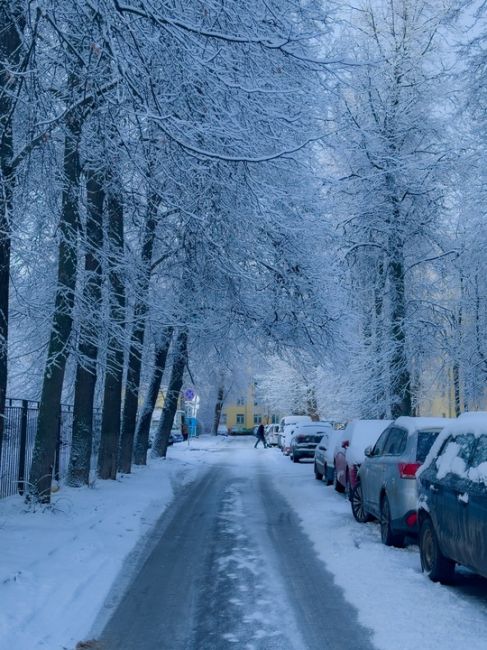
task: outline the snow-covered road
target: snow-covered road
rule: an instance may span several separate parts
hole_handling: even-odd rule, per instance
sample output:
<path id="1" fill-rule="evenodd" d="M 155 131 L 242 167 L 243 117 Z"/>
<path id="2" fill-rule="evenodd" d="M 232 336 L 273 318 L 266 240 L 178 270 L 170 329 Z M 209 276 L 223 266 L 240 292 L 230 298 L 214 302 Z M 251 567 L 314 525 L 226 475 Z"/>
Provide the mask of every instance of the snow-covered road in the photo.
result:
<path id="1" fill-rule="evenodd" d="M 338 650 L 345 647 L 373 650 L 369 642 L 370 632 L 358 624 L 356 611 L 346 601 L 301 529 L 297 518 L 273 484 L 268 462 L 270 458 L 251 448 L 248 440 L 229 442 L 228 449 L 200 482 L 189 487 L 154 529 L 154 538 L 158 541 L 102 632 L 100 647 L 107 650 L 156 650 L 163 648 L 178 650 L 225 650 L 232 647 L 250 650 Z"/>
<path id="2" fill-rule="evenodd" d="M 310 463 L 293 464 L 276 449 L 252 449 L 253 439 L 203 439 L 172 448 L 167 462 L 158 461 L 117 482 L 98 483 L 93 490 L 61 490 L 54 513 L 19 512 L 20 498 L 0 500 L 0 648 L 19 650 L 72 650 L 78 640 L 103 637 L 105 650 L 161 650 L 221 650 L 232 647 L 247 650 L 365 649 L 374 646 L 380 650 L 484 648 L 487 635 L 487 581 L 462 570 L 454 586 L 433 585 L 421 574 L 417 548 L 393 549 L 382 546 L 377 524 L 359 525 L 353 520 L 347 500 L 315 479 Z"/>

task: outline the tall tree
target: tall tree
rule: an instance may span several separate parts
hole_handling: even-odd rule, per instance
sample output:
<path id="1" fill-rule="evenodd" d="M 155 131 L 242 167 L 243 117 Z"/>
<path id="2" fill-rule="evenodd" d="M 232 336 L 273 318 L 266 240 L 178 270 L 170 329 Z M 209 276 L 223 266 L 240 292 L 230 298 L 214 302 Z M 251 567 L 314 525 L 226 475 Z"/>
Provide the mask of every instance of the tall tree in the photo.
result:
<path id="1" fill-rule="evenodd" d="M 166 365 L 167 357 L 173 333 L 173 327 L 164 328 L 160 337 L 156 343 L 154 353 L 154 363 L 151 377 L 144 403 L 137 423 L 134 453 L 134 463 L 137 465 L 145 465 L 147 460 L 147 452 L 149 445 L 150 427 L 154 410 L 160 390 L 162 379 Z"/>
<path id="2" fill-rule="evenodd" d="M 187 365 L 188 357 L 188 332 L 184 329 L 178 333 L 175 347 L 170 380 L 165 397 L 163 410 L 152 450 L 153 455 L 157 457 L 164 457 L 166 456 L 169 439 L 179 401 L 181 389 L 183 384 L 184 372 Z"/>
<path id="3" fill-rule="evenodd" d="M 0 460 L 1 460 L 4 424 L 5 402 L 6 398 L 8 361 L 9 292 L 10 282 L 11 224 L 13 205 L 13 193 L 15 181 L 12 160 L 14 153 L 14 118 L 20 90 L 22 83 L 21 64 L 23 59 L 22 46 L 23 32 L 26 21 L 26 7 L 22 0 L 4 2 L 0 7 Z"/>
<path id="4" fill-rule="evenodd" d="M 87 214 L 85 229 L 85 280 L 81 308 L 83 313 L 79 336 L 74 398 L 72 442 L 70 456 L 68 483 L 72 486 L 88 485 L 92 450 L 93 428 L 93 414 L 95 390 L 97 376 L 98 336 L 101 320 L 103 232 L 103 209 L 105 196 L 104 187 L 104 173 L 92 165 L 86 172 Z"/>
<path id="5" fill-rule="evenodd" d="M 61 398 L 68 351 L 68 345 L 72 328 L 72 315 L 76 282 L 77 262 L 77 237 L 79 222 L 80 175 L 81 171 L 79 148 L 85 112 L 84 107 L 80 106 L 77 111 L 70 112 L 65 125 L 62 206 L 59 228 L 60 235 L 56 295 L 37 424 L 37 429 L 30 476 L 30 497 L 46 502 L 50 501 L 51 484 L 57 437 L 60 425 Z M 70 96 L 80 96 L 86 81 L 82 73 L 82 69 L 78 61 L 68 75 L 67 90 Z"/>
<path id="6" fill-rule="evenodd" d="M 105 378 L 104 383 L 100 445 L 98 455 L 98 476 L 102 479 L 116 479 L 117 472 L 121 424 L 121 412 L 124 360 L 124 334 L 126 315 L 126 292 L 124 278 L 124 212 L 122 186 L 119 178 L 115 176 L 108 181 L 107 190 L 107 211 L 108 271 L 109 337 L 107 349 Z"/>

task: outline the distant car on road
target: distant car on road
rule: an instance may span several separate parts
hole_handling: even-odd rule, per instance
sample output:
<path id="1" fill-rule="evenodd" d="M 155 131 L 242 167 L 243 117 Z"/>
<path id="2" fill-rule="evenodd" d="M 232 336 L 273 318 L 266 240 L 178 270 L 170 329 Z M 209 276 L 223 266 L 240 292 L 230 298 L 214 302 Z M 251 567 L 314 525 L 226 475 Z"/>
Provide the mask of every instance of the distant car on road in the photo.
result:
<path id="1" fill-rule="evenodd" d="M 465 413 L 442 431 L 417 477 L 418 493 L 419 544 L 422 569 L 433 581 L 449 582 L 452 577 L 456 563 L 464 565 L 487 578 L 487 414 Z"/>
<path id="2" fill-rule="evenodd" d="M 226 425 L 220 424 L 218 427 L 217 431 L 217 435 L 226 436 L 228 436 L 228 429 Z"/>
<path id="3" fill-rule="evenodd" d="M 358 472 L 359 482 L 351 494 L 352 511 L 357 521 L 366 521 L 372 516 L 379 519 L 383 544 L 387 545 L 402 546 L 406 535 L 413 535 L 417 533 L 417 494 L 415 477 L 418 469 L 424 461 L 439 433 L 451 420 L 444 418 L 417 417 L 399 417 L 383 432 L 373 447 L 368 447 L 365 452 L 366 457 Z"/>
<path id="4" fill-rule="evenodd" d="M 315 478 L 318 480 L 324 480 L 327 485 L 332 485 L 334 478 L 334 450 L 337 442 L 341 434 L 340 430 L 331 429 L 326 431 L 315 451 L 314 462 L 314 468 Z"/>

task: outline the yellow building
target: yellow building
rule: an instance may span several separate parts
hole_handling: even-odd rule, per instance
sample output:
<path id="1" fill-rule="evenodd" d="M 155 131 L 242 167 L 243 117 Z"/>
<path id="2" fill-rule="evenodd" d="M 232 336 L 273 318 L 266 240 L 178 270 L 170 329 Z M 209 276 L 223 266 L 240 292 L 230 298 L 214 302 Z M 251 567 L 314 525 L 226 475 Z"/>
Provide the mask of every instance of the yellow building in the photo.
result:
<path id="1" fill-rule="evenodd" d="M 250 430 L 260 424 L 278 423 L 280 419 L 280 414 L 271 411 L 266 405 L 259 401 L 256 395 L 256 389 L 255 382 L 249 385 L 246 394 L 239 395 L 233 402 L 231 401 L 223 406 L 220 421 L 220 425 L 225 426 L 229 429 L 238 431 L 246 429 Z"/>

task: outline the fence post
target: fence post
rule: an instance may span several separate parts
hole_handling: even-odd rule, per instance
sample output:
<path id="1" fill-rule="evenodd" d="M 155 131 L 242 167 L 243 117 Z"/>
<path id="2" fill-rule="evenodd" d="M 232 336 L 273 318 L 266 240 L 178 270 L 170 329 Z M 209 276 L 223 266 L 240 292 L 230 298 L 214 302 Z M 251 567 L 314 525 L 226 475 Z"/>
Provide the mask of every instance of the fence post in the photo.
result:
<path id="1" fill-rule="evenodd" d="M 18 480 L 18 490 L 20 495 L 23 495 L 25 490 L 25 474 L 26 452 L 27 427 L 28 405 L 28 400 L 22 400 L 20 427 L 20 442 L 19 457 Z"/>
<path id="2" fill-rule="evenodd" d="M 54 475 L 54 479 L 59 482 L 60 470 L 60 462 L 61 440 L 62 418 L 61 408 L 59 409 L 58 420 L 57 434 L 56 447 L 55 462 Z"/>

